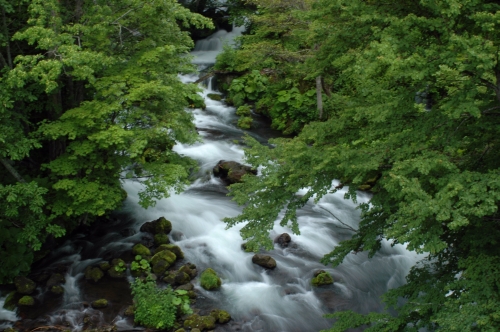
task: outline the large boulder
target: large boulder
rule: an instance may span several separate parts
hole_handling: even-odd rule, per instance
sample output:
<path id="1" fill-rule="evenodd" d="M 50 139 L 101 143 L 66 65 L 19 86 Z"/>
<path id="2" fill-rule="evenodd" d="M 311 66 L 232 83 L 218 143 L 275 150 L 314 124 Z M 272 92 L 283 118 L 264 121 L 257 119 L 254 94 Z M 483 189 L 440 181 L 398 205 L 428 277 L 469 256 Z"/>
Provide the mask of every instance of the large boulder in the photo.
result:
<path id="1" fill-rule="evenodd" d="M 14 278 L 14 283 L 16 287 L 17 292 L 21 294 L 31 294 L 35 290 L 36 286 L 35 282 L 28 278 L 23 276 L 18 276 Z"/>
<path id="2" fill-rule="evenodd" d="M 230 321 L 231 320 L 231 316 L 227 311 L 218 309 L 215 309 L 211 311 L 210 315 L 215 318 L 217 323 L 224 324 Z"/>
<path id="3" fill-rule="evenodd" d="M 149 222 L 144 223 L 141 227 L 140 230 L 142 232 L 147 232 L 153 234 L 168 234 L 170 233 L 172 229 L 172 225 L 170 221 L 163 217 L 161 217 L 156 220 Z"/>
<path id="4" fill-rule="evenodd" d="M 234 161 L 228 161 L 220 160 L 217 164 L 213 169 L 213 173 L 215 177 L 219 177 L 222 180 L 228 185 L 241 182 L 242 177 L 246 174 L 251 174 L 256 175 L 258 171 L 250 167 L 239 163 Z"/>
<path id="5" fill-rule="evenodd" d="M 156 254 L 162 251 L 166 250 L 170 251 L 175 254 L 177 259 L 182 259 L 184 258 L 184 254 L 179 246 L 172 244 L 162 244 L 155 250 L 155 254 Z"/>
<path id="6" fill-rule="evenodd" d="M 213 269 L 209 268 L 208 268 L 201 273 L 200 280 L 200 286 L 207 290 L 214 290 L 220 288 L 221 284 L 221 280 Z"/>
<path id="7" fill-rule="evenodd" d="M 277 266 L 276 262 L 271 256 L 267 255 L 259 254 L 257 254 L 252 257 L 252 261 L 253 263 L 268 269 L 273 269 Z"/>
<path id="8" fill-rule="evenodd" d="M 291 241 L 291 238 L 289 234 L 287 233 L 283 233 L 274 239 L 274 243 L 277 243 L 283 248 L 289 247 L 288 246 Z"/>
<path id="9" fill-rule="evenodd" d="M 92 267 L 90 266 L 85 269 L 85 278 L 87 281 L 97 283 L 104 275 L 103 271 L 98 267 Z"/>

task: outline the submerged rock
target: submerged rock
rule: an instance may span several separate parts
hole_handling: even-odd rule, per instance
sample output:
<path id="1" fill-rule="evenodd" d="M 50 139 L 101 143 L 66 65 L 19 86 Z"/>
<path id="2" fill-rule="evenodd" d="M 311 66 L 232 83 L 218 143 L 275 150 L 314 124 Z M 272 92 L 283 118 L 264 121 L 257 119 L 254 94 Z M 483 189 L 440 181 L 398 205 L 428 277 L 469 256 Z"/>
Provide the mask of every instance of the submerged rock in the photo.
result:
<path id="1" fill-rule="evenodd" d="M 23 276 L 16 276 L 14 279 L 14 283 L 16 287 L 17 292 L 21 294 L 31 294 L 35 290 L 36 286 L 35 282 L 28 278 Z"/>
<path id="2" fill-rule="evenodd" d="M 314 277 L 312 278 L 311 283 L 314 286 L 321 286 L 326 285 L 333 284 L 334 281 L 331 275 L 327 272 L 323 270 L 319 270 L 314 273 Z"/>
<path id="3" fill-rule="evenodd" d="M 219 177 L 222 180 L 228 185 L 241 182 L 242 177 L 246 174 L 251 174 L 256 175 L 258 170 L 253 169 L 249 166 L 244 165 L 234 161 L 228 161 L 220 160 L 217 164 L 213 169 L 213 173 L 215 177 Z"/>
<path id="4" fill-rule="evenodd" d="M 221 285 L 221 280 L 213 269 L 209 268 L 202 272 L 200 279 L 200 286 L 207 290 L 213 290 L 218 289 Z"/>
<path id="5" fill-rule="evenodd" d="M 276 268 L 277 265 L 276 262 L 271 256 L 267 255 L 259 254 L 257 254 L 252 257 L 252 261 L 253 263 L 268 269 L 272 269 Z"/>

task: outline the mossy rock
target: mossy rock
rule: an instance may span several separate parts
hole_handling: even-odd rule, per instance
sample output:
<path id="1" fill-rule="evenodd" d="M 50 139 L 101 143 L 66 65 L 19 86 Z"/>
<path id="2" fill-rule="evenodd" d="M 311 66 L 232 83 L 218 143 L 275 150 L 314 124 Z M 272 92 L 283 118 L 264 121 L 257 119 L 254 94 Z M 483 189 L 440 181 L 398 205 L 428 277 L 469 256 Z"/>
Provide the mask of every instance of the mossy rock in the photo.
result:
<path id="1" fill-rule="evenodd" d="M 17 292 L 13 291 L 9 293 L 6 298 L 3 307 L 4 309 L 12 311 L 15 310 L 16 306 L 15 295 L 16 297 L 16 293 Z"/>
<path id="2" fill-rule="evenodd" d="M 145 246 L 144 245 L 139 243 L 139 244 L 134 245 L 132 248 L 132 252 L 134 255 L 138 255 L 143 256 L 141 257 L 151 256 L 151 253 L 150 249 Z"/>
<path id="3" fill-rule="evenodd" d="M 55 285 L 50 288 L 50 292 L 55 295 L 60 296 L 60 295 L 64 294 L 64 289 L 63 287 L 59 285 Z"/>
<path id="4" fill-rule="evenodd" d="M 85 278 L 87 281 L 96 283 L 104 276 L 104 272 L 98 267 L 90 267 L 90 266 L 85 269 Z"/>
<path id="5" fill-rule="evenodd" d="M 135 314 L 135 309 L 134 305 L 129 305 L 131 306 L 128 306 L 124 313 L 124 316 L 131 317 L 133 317 Z"/>
<path id="6" fill-rule="evenodd" d="M 184 322 L 184 327 L 193 329 L 197 328 L 203 331 L 204 330 L 210 330 L 215 328 L 215 323 L 216 321 L 214 317 L 210 316 L 200 316 L 196 314 L 195 314 L 188 316 Z"/>
<path id="7" fill-rule="evenodd" d="M 47 281 L 46 285 L 49 289 L 50 288 L 53 286 L 63 284 L 65 283 L 65 279 L 63 275 L 59 273 L 53 273 Z"/>
<path id="8" fill-rule="evenodd" d="M 200 279 L 200 286 L 207 290 L 214 290 L 220 288 L 221 284 L 221 280 L 217 275 L 217 274 L 213 269 L 209 268 L 202 272 Z"/>
<path id="9" fill-rule="evenodd" d="M 97 309 L 106 308 L 108 305 L 108 301 L 105 299 L 100 299 L 93 301 L 91 304 L 92 308 Z"/>
<path id="10" fill-rule="evenodd" d="M 221 101 L 222 99 L 222 95 L 213 93 L 209 93 L 208 95 L 207 93 L 207 98 L 208 98 L 215 101 Z"/>
<path id="11" fill-rule="evenodd" d="M 168 250 L 162 250 L 154 255 L 151 260 L 152 269 L 155 274 L 160 275 L 164 273 L 175 261 L 177 257 L 174 253 Z"/>
<path id="12" fill-rule="evenodd" d="M 230 321 L 231 320 L 231 316 L 227 311 L 218 309 L 215 309 L 211 311 L 210 315 L 215 318 L 217 323 L 224 324 Z"/>
<path id="13" fill-rule="evenodd" d="M 191 283 L 187 283 L 182 285 L 181 285 L 176 288 L 176 290 L 183 290 L 190 291 L 194 290 L 194 285 Z"/>
<path id="14" fill-rule="evenodd" d="M 197 275 L 198 271 L 197 273 L 196 265 L 194 264 L 189 263 L 184 265 L 178 270 L 181 272 L 187 273 L 190 277 L 192 279 L 194 279 Z"/>
<path id="15" fill-rule="evenodd" d="M 173 252 L 176 256 L 176 259 L 182 259 L 184 258 L 184 254 L 179 246 L 172 244 L 162 244 L 155 250 L 155 254 L 160 252 L 166 250 Z"/>
<path id="16" fill-rule="evenodd" d="M 99 268 L 103 271 L 105 271 L 109 270 L 111 266 L 109 262 L 105 261 L 98 263 Z"/>
<path id="17" fill-rule="evenodd" d="M 167 234 L 161 233 L 159 234 L 154 235 L 154 243 L 157 247 L 158 246 L 165 244 L 169 244 L 170 242 L 169 238 L 168 238 Z"/>
<path id="18" fill-rule="evenodd" d="M 161 233 L 168 234 L 170 233 L 172 229 L 172 225 L 170 221 L 163 217 L 161 217 L 151 222 L 147 222 L 141 226 L 140 231 L 143 232 L 147 232 L 153 234 L 157 234 Z"/>
<path id="19" fill-rule="evenodd" d="M 187 331 L 183 328 L 175 330 L 175 332 L 185 332 Z"/>
<path id="20" fill-rule="evenodd" d="M 30 296 L 26 295 L 19 299 L 18 304 L 18 305 L 23 306 L 34 306 L 35 302 L 34 298 Z"/>
<path id="21" fill-rule="evenodd" d="M 22 276 L 16 276 L 14 279 L 14 283 L 16 287 L 17 292 L 21 294 L 32 294 L 36 287 L 36 283 L 30 279 L 26 277 Z"/>
<path id="22" fill-rule="evenodd" d="M 125 262 L 121 259 L 112 259 L 111 265 L 108 271 L 107 272 L 110 277 L 119 279 L 120 278 L 125 278 L 126 276 L 126 269 L 127 267 Z"/>
<path id="23" fill-rule="evenodd" d="M 175 280 L 176 272 L 174 271 L 168 271 L 170 272 L 166 272 L 165 276 L 162 280 L 166 283 L 172 285 L 174 284 Z"/>
<path id="24" fill-rule="evenodd" d="M 311 281 L 311 284 L 316 287 L 326 285 L 333 284 L 334 281 L 331 275 L 327 272 L 323 270 L 319 270 L 315 272 L 314 276 Z"/>

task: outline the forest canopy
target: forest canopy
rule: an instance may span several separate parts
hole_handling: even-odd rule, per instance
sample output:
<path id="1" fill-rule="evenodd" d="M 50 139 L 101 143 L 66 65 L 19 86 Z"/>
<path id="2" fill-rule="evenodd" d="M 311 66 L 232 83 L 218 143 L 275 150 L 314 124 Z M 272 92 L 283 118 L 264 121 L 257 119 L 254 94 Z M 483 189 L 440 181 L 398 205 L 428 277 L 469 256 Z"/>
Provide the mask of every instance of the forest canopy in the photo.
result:
<path id="1" fill-rule="evenodd" d="M 241 234 L 255 248 L 273 246 L 268 234 L 281 212 L 281 223 L 299 234 L 296 210 L 311 199 L 318 199 L 347 185 L 349 189 L 346 198 L 356 200 L 357 189 L 369 190 L 374 194 L 369 204 L 361 204 L 362 218 L 353 238 L 343 242 L 323 259 L 324 264 L 339 265 L 346 256 L 360 251 L 377 252 L 383 238 L 428 256 L 409 271 L 406 285 L 389 291 L 384 297 L 387 306 L 396 310 L 399 314 L 373 313 L 365 316 L 349 312 L 340 312 L 333 315 L 338 320 L 330 331 L 343 331 L 351 327 L 365 326 L 367 331 L 417 331 L 421 329 L 451 331 L 496 331 L 500 329 L 499 289 L 500 189 L 499 129 L 500 118 L 500 4 L 495 1 L 473 0 L 419 1 L 303 0 L 245 0 L 249 30 L 237 50 L 227 49 L 218 59 L 218 69 L 236 72 L 241 76 L 227 89 L 235 104 L 250 104 L 259 112 L 271 116 L 274 127 L 297 136 L 272 140 L 272 149 L 248 137 L 247 161 L 254 167 L 262 167 L 262 176 L 246 177 L 244 183 L 231 186 L 231 195 L 244 209 L 242 215 L 226 220 L 228 227 L 245 221 Z M 301 106 L 315 100 L 309 90 L 318 91 L 325 109 Z M 266 86 L 254 89 L 256 75 Z M 308 190 L 302 197 L 296 194 L 302 187 Z M 336 178 L 342 183 L 336 187 L 331 184 Z M 251 88 L 238 88 L 242 82 Z"/>

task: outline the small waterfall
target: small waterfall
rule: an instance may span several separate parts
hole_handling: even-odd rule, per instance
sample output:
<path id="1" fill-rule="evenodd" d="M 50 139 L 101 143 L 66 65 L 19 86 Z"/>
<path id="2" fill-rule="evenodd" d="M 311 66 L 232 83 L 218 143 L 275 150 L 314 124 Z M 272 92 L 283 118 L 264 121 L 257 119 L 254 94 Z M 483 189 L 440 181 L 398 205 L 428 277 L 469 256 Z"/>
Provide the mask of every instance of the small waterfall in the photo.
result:
<path id="1" fill-rule="evenodd" d="M 214 64 L 216 56 L 223 50 L 223 46 L 226 44 L 230 46 L 235 46 L 235 38 L 241 35 L 245 28 L 244 26 L 241 27 L 233 27 L 231 32 L 221 29 L 216 32 L 210 36 L 202 40 L 197 41 L 194 49 L 191 53 L 194 57 L 193 63 L 199 65 Z"/>

